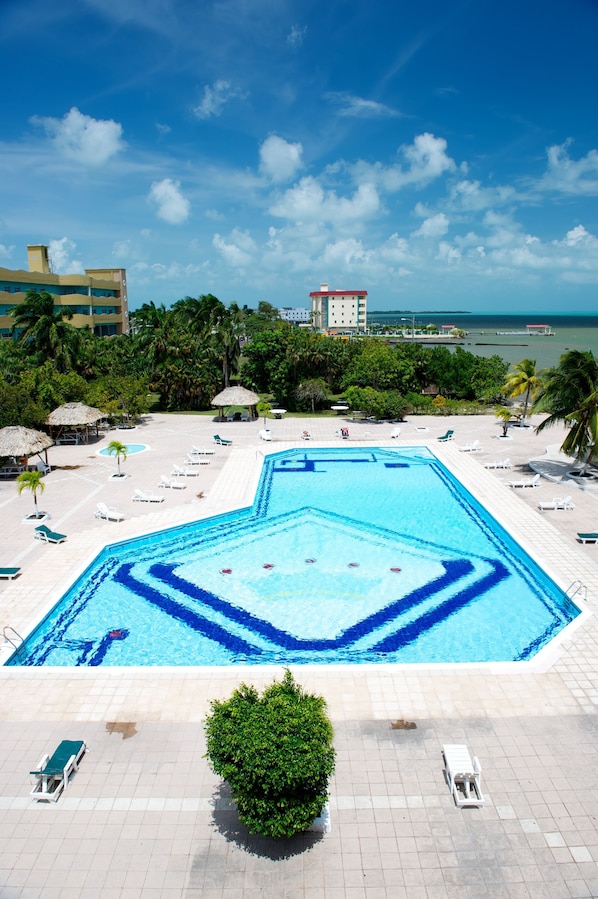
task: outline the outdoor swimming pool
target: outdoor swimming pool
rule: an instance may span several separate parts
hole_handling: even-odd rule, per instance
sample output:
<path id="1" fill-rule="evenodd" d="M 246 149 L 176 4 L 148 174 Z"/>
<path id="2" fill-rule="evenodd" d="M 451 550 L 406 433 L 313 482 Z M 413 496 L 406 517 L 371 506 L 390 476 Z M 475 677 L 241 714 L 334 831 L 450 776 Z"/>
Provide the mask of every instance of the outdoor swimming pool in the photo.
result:
<path id="1" fill-rule="evenodd" d="M 426 448 L 302 449 L 266 456 L 253 508 L 107 547 L 8 663 L 29 666 L 303 664 L 407 662 L 475 662 L 527 660 L 579 614 L 579 610 Z"/>
<path id="2" fill-rule="evenodd" d="M 143 452 L 150 448 L 144 444 L 126 444 L 127 450 L 127 455 L 132 455 Z M 109 447 L 105 447 L 98 451 L 98 455 L 107 456 L 111 455 L 108 448 Z"/>

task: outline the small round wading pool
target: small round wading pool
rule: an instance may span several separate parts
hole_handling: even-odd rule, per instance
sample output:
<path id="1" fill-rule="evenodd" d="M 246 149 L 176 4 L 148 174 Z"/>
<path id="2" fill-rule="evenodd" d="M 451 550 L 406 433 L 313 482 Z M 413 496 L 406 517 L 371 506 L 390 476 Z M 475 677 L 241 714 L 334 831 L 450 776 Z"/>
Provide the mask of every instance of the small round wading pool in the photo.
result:
<path id="1" fill-rule="evenodd" d="M 266 456 L 253 507 L 106 547 L 7 663 L 13 666 L 132 666 L 342 664 L 520 661 L 530 659 L 580 613 L 579 609 L 427 448 L 419 447 L 291 450 Z"/>
<path id="2" fill-rule="evenodd" d="M 149 445 L 142 444 L 124 444 L 127 449 L 127 454 L 128 456 L 140 453 L 150 449 Z M 108 447 L 104 447 L 104 448 L 98 451 L 98 454 L 104 456 L 113 456 L 117 454 L 113 453 L 110 453 Z"/>

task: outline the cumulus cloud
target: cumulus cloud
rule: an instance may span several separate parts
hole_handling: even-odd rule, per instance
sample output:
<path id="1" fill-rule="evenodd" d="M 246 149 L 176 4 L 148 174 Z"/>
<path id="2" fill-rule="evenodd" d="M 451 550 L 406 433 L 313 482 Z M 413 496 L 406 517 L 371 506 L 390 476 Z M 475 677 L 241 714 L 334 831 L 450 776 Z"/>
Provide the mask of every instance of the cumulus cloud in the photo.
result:
<path id="1" fill-rule="evenodd" d="M 275 135 L 271 135 L 265 139 L 260 148 L 260 171 L 273 182 L 280 182 L 290 180 L 303 165 L 301 156 L 303 149 L 301 143 L 290 143 Z"/>
<path id="2" fill-rule="evenodd" d="M 5 244 L 0 244 L 0 259 L 10 259 L 14 251 L 15 247 L 14 245 L 9 246 L 3 245 Z"/>
<path id="3" fill-rule="evenodd" d="M 354 176 L 358 182 L 369 180 L 381 186 L 389 192 L 395 192 L 407 186 L 423 187 L 447 172 L 456 171 L 456 164 L 447 154 L 447 143 L 445 139 L 436 137 L 428 132 L 417 136 L 412 144 L 400 146 L 398 153 L 402 161 L 397 164 L 386 167 L 379 163 L 372 164 L 360 161 L 353 168 Z"/>
<path id="4" fill-rule="evenodd" d="M 442 236 L 447 233 L 449 226 L 449 221 L 444 213 L 439 213 L 426 219 L 419 228 L 413 234 L 414 237 L 419 237 L 434 238 Z"/>
<path id="5" fill-rule="evenodd" d="M 157 216 L 170 224 L 183 224 L 190 215 L 190 203 L 183 195 L 180 189 L 180 182 L 165 177 L 161 182 L 152 182 L 150 193 L 148 198 L 151 204 L 155 206 Z"/>
<path id="6" fill-rule="evenodd" d="M 584 244 L 589 245 L 596 246 L 598 242 L 596 238 L 588 232 L 584 226 L 580 224 L 566 233 L 564 241 L 565 245 L 570 246 L 579 246 Z"/>
<path id="7" fill-rule="evenodd" d="M 501 186 L 489 188 L 481 185 L 480 181 L 461 180 L 456 184 L 452 185 L 449 192 L 449 201 L 453 209 L 469 212 L 479 211 L 493 207 L 502 206 L 513 201 L 516 197 L 516 191 L 511 186 Z"/>
<path id="8" fill-rule="evenodd" d="M 122 139 L 123 130 L 120 124 L 112 120 L 98 120 L 82 113 L 74 106 L 62 119 L 47 117 L 32 117 L 31 122 L 42 126 L 58 150 L 66 157 L 85 165 L 96 166 L 102 165 L 125 148 L 126 144 Z"/>
<path id="9" fill-rule="evenodd" d="M 337 108 L 337 115 L 344 117 L 367 118 L 384 118 L 395 117 L 401 115 L 398 111 L 379 102 L 363 98 L 343 92 L 329 92 L 324 96 L 333 103 Z"/>
<path id="10" fill-rule="evenodd" d="M 299 183 L 285 192 L 270 208 L 270 214 L 294 221 L 327 221 L 340 225 L 370 218 L 379 210 L 380 203 L 376 188 L 370 184 L 361 184 L 351 198 L 340 197 L 333 191 L 325 192 L 319 183 L 310 175 L 301 179 Z"/>
<path id="11" fill-rule="evenodd" d="M 257 248 L 255 242 L 248 231 L 241 231 L 235 228 L 231 233 L 228 238 L 224 238 L 220 234 L 216 233 L 213 238 L 212 242 L 214 247 L 228 264 L 235 268 L 242 270 L 246 269 L 252 262 Z"/>
<path id="12" fill-rule="evenodd" d="M 54 239 L 49 241 L 48 245 L 49 255 L 53 272 L 59 274 L 84 274 L 84 268 L 80 260 L 72 258 L 77 245 L 66 237 L 60 239 Z"/>
<path id="13" fill-rule="evenodd" d="M 540 188 L 576 195 L 598 195 L 598 151 L 594 149 L 590 150 L 585 156 L 577 160 L 571 159 L 568 149 L 573 141 L 569 140 L 560 145 L 553 145 L 547 149 L 548 166 L 547 171 L 540 182 Z"/>
<path id="14" fill-rule="evenodd" d="M 208 85 L 204 86 L 203 96 L 199 104 L 193 108 L 193 112 L 198 119 L 208 119 L 220 115 L 224 106 L 233 98 L 238 95 L 238 91 L 226 80 L 216 80 L 213 85 Z"/>

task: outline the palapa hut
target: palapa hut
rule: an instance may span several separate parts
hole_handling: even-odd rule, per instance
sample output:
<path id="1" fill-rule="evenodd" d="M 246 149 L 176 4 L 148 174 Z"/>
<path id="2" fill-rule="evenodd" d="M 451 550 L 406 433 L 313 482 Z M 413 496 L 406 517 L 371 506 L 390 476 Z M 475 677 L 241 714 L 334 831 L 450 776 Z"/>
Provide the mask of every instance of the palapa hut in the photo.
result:
<path id="1" fill-rule="evenodd" d="M 45 433 L 20 426 L 8 426 L 0 429 L 0 458 L 12 459 L 17 463 L 28 466 L 30 456 L 44 454 L 45 466 L 49 468 L 47 448 L 54 444 L 54 440 Z"/>
<path id="2" fill-rule="evenodd" d="M 56 430 L 56 442 L 82 442 L 87 443 L 89 439 L 89 427 L 95 424 L 96 436 L 99 436 L 98 429 L 98 422 L 107 416 L 97 408 L 88 406 L 81 403 L 66 403 L 54 410 L 49 416 L 46 422 L 52 431 Z"/>
<path id="3" fill-rule="evenodd" d="M 218 407 L 218 420 L 225 420 L 224 408 L 235 406 L 247 407 L 249 411 L 249 418 L 252 420 L 257 417 L 256 407 L 259 401 L 259 395 L 240 386 L 235 386 L 226 388 L 213 398 L 210 405 Z"/>

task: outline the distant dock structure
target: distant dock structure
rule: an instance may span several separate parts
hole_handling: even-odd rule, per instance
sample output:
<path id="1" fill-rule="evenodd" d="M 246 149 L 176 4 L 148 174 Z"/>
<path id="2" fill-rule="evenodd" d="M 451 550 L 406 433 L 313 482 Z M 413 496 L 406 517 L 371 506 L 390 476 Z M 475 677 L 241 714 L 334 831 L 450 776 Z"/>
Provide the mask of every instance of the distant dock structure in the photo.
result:
<path id="1" fill-rule="evenodd" d="M 495 335 L 499 336 L 523 335 L 528 336 L 555 336 L 555 333 L 549 324 L 526 324 L 526 330 L 504 331 L 497 331 Z"/>

